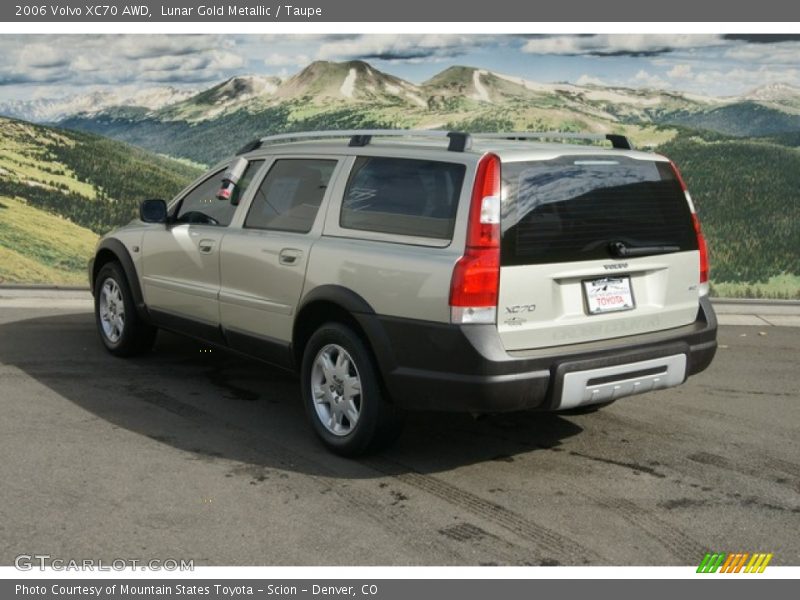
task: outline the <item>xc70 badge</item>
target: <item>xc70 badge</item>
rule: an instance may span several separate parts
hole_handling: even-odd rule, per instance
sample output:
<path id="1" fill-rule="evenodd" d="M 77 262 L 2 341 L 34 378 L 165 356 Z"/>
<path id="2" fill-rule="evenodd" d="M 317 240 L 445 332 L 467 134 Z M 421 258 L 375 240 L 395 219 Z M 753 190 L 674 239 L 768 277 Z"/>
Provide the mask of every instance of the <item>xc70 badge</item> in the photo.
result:
<path id="1" fill-rule="evenodd" d="M 528 312 L 534 312 L 536 308 L 536 304 L 529 304 L 525 305 L 514 305 L 506 307 L 506 312 L 510 314 L 514 314 Z"/>

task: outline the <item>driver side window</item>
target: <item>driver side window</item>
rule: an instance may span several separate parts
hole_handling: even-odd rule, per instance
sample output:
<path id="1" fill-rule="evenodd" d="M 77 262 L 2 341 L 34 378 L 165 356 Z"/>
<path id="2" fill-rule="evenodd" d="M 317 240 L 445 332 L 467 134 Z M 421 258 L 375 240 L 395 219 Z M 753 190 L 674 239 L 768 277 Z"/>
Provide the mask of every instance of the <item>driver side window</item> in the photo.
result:
<path id="1" fill-rule="evenodd" d="M 238 206 L 231 201 L 219 200 L 216 195 L 222 185 L 222 178 L 226 172 L 224 168 L 202 182 L 184 196 L 179 205 L 175 218 L 175 223 L 187 223 L 223 226 L 229 225 Z M 243 194 L 264 161 L 258 160 L 250 162 L 235 189 L 235 197 L 240 198 Z"/>

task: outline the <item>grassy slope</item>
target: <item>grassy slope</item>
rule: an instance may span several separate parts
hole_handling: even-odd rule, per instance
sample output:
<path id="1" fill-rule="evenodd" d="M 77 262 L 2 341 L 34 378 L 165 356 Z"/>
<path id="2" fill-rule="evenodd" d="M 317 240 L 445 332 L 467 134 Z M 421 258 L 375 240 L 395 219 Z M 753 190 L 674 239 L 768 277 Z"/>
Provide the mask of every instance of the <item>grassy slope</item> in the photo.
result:
<path id="1" fill-rule="evenodd" d="M 53 191 L 64 190 L 70 191 L 90 199 L 95 199 L 97 193 L 91 184 L 79 180 L 76 174 L 69 167 L 50 155 L 49 148 L 57 146 L 72 148 L 75 144 L 74 139 L 53 129 L 46 129 L 25 122 L 5 119 L 0 119 L 0 176 L 5 180 L 14 180 L 30 186 L 35 186 Z"/>
<path id="2" fill-rule="evenodd" d="M 767 281 L 751 282 L 720 282 L 711 284 L 711 295 L 716 297 L 733 298 L 759 298 L 800 300 L 800 276 L 787 274 L 770 277 Z"/>
<path id="3" fill-rule="evenodd" d="M 146 197 L 171 197 L 198 173 L 197 169 L 115 141 L 84 133 L 70 132 L 0 117 L 0 282 L 58 283 L 63 284 L 85 283 L 85 268 L 99 234 L 130 221 L 139 202 Z"/>
<path id="4" fill-rule="evenodd" d="M 91 254 L 98 239 L 98 235 L 65 219 L 31 207 L 18 200 L 0 196 L 0 283 L 37 283 L 86 284 L 86 263 Z"/>

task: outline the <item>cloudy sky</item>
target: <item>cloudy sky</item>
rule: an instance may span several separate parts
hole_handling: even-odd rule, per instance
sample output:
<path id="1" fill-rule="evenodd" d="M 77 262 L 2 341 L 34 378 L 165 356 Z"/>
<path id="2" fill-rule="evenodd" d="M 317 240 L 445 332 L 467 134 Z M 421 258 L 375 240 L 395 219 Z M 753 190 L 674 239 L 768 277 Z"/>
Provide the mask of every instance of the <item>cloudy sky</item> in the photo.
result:
<path id="1" fill-rule="evenodd" d="M 0 35 L 0 100 L 30 99 L 62 96 L 107 87 L 135 89 L 166 85 L 201 89 L 235 74 L 291 75 L 312 60 L 365 59 L 380 69 L 418 84 L 450 65 L 459 64 L 480 67 L 543 82 L 562 81 L 668 89 L 718 96 L 739 94 L 768 83 L 781 82 L 800 86 L 800 35 L 608 35 L 567 36 L 451 35 L 284 35 L 255 36 L 173 35 Z"/>

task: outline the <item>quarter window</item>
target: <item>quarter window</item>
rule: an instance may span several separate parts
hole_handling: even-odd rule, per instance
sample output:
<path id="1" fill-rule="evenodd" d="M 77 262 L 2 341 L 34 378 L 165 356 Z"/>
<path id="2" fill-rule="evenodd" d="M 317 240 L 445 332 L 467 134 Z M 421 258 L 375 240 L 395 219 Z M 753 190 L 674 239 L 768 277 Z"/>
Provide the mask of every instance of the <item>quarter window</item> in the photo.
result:
<path id="1" fill-rule="evenodd" d="M 429 238 L 450 239 L 453 231 L 457 207 L 466 168 L 462 164 L 423 160 L 374 157 L 359 157 L 354 165 L 343 200 L 340 221 L 341 227 L 352 229 Z"/>

